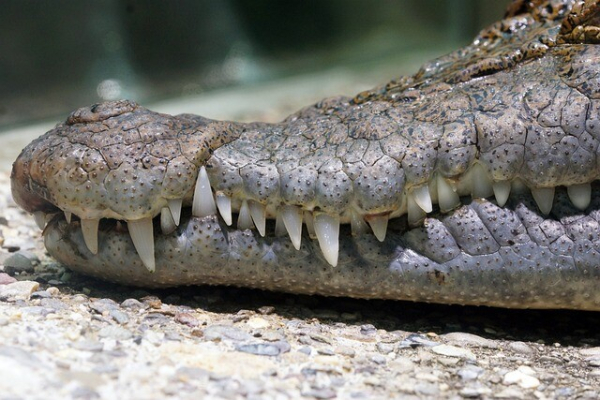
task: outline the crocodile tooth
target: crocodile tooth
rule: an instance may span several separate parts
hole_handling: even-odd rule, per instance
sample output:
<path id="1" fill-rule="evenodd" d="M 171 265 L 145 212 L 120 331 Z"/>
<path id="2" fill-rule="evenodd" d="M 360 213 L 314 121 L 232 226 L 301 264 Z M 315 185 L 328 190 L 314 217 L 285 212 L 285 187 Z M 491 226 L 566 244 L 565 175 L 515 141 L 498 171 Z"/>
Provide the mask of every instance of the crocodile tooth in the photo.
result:
<path id="1" fill-rule="evenodd" d="M 180 218 L 182 206 L 182 199 L 169 199 L 167 202 L 168 207 L 170 211 L 172 218 L 175 224 L 178 226 L 180 222 Z"/>
<path id="2" fill-rule="evenodd" d="M 506 203 L 510 194 L 511 190 L 511 182 L 507 181 L 498 181 L 493 183 L 493 189 L 498 206 L 503 207 Z"/>
<path id="3" fill-rule="evenodd" d="M 224 221 L 228 226 L 232 226 L 232 218 L 231 201 L 230 197 L 222 193 L 217 193 L 216 198 L 216 204 L 219 211 Z"/>
<path id="4" fill-rule="evenodd" d="M 296 206 L 291 205 L 283 206 L 280 215 L 281 215 L 286 229 L 295 248 L 299 250 L 301 245 L 302 225 L 302 212 L 300 208 Z"/>
<path id="5" fill-rule="evenodd" d="M 368 226 L 363 217 L 356 211 L 352 209 L 351 216 L 351 231 L 353 236 L 359 236 L 368 232 L 369 232 Z"/>
<path id="6" fill-rule="evenodd" d="M 211 187 L 205 167 L 202 166 L 198 175 L 194 193 L 192 208 L 192 215 L 199 217 L 203 217 L 216 214 L 216 207 Z"/>
<path id="7" fill-rule="evenodd" d="M 43 230 L 44 228 L 45 230 L 46 222 L 46 214 L 42 211 L 37 211 L 33 213 L 33 215 L 34 219 L 38 227 Z"/>
<path id="8" fill-rule="evenodd" d="M 265 237 L 266 227 L 266 206 L 260 203 L 253 200 L 249 200 L 248 204 L 251 217 L 255 225 L 261 236 Z"/>
<path id="9" fill-rule="evenodd" d="M 323 213 L 315 213 L 314 218 L 314 226 L 318 241 L 324 257 L 328 263 L 334 267 L 337 266 L 339 251 L 339 233 L 340 223 L 339 216 L 333 216 Z"/>
<path id="10" fill-rule="evenodd" d="M 64 211 L 65 218 L 68 224 L 70 224 L 72 219 L 72 213 L 67 211 Z"/>
<path id="11" fill-rule="evenodd" d="M 412 226 L 419 224 L 426 216 L 426 213 L 422 209 L 416 202 L 412 195 L 407 195 L 407 212 L 408 216 L 407 216 L 409 224 Z"/>
<path id="12" fill-rule="evenodd" d="M 549 188 L 537 188 L 531 189 L 532 196 L 533 196 L 541 212 L 545 215 L 549 214 L 552 208 L 555 190 L 554 186 Z"/>
<path id="13" fill-rule="evenodd" d="M 254 229 L 254 224 L 251 217 L 250 212 L 247 201 L 243 199 L 239 212 L 238 217 L 237 228 L 241 230 L 250 229 Z"/>
<path id="14" fill-rule="evenodd" d="M 386 235 L 389 216 L 388 214 L 381 214 L 379 215 L 367 215 L 365 219 L 370 225 L 372 229 L 374 234 L 380 242 L 384 242 Z"/>
<path id="15" fill-rule="evenodd" d="M 160 220 L 161 230 L 163 234 L 167 235 L 173 232 L 177 228 L 177 224 L 176 224 L 174 219 L 172 213 L 168 207 L 164 207 L 161 209 L 161 213 Z"/>
<path id="16" fill-rule="evenodd" d="M 589 205 L 591 201 L 591 184 L 587 183 L 588 184 L 582 184 L 574 185 L 567 187 L 568 194 L 571 201 L 577 208 L 581 210 L 585 210 Z"/>
<path id="17" fill-rule="evenodd" d="M 137 220 L 133 220 L 127 221 L 128 230 L 134 245 L 142 262 L 148 270 L 150 272 L 155 272 L 155 266 L 154 241 L 152 218 L 150 217 Z"/>
<path id="18" fill-rule="evenodd" d="M 86 245 L 92 254 L 98 254 L 98 231 L 99 219 L 81 219 L 81 228 L 84 241 Z"/>
<path id="19" fill-rule="evenodd" d="M 441 212 L 446 212 L 451 210 L 455 208 L 460 205 L 460 197 L 451 186 L 444 177 L 438 174 L 437 181 L 437 185 L 438 201 Z"/>
<path id="20" fill-rule="evenodd" d="M 472 168 L 472 188 L 471 193 L 473 198 L 486 198 L 490 196 L 494 193 L 491 180 L 488 175 L 487 172 L 483 166 L 479 164 L 475 164 Z"/>
<path id="21" fill-rule="evenodd" d="M 317 238 L 315 231 L 314 223 L 314 219 L 312 213 L 305 210 L 304 214 L 304 218 L 303 218 L 306 225 L 309 236 L 312 240 Z"/>
<path id="22" fill-rule="evenodd" d="M 277 237 L 281 237 L 286 236 L 287 232 L 283 219 L 282 214 L 278 213 L 276 217 L 275 228 L 275 234 Z"/>
<path id="23" fill-rule="evenodd" d="M 432 212 L 432 202 L 430 194 L 428 185 L 424 185 L 413 189 L 412 194 L 413 198 L 416 203 L 421 209 L 427 213 Z"/>

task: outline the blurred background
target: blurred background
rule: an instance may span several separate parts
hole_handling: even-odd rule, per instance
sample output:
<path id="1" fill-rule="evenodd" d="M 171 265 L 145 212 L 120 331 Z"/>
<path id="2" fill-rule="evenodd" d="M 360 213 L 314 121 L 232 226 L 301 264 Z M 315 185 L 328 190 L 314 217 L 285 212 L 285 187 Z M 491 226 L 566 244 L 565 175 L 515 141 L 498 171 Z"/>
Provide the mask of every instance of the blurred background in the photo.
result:
<path id="1" fill-rule="evenodd" d="M 469 43 L 481 28 L 501 17 L 509 1 L 469 0 L 184 0 L 113 0 L 89 1 L 67 0 L 3 0 L 0 15 L 0 132 L 38 121 L 62 119 L 73 109 L 100 101 L 123 98 L 133 99 L 145 105 L 157 104 L 160 111 L 171 111 L 168 101 L 193 105 L 183 111 L 209 112 L 212 119 L 232 115 L 223 110 L 237 102 L 253 104 L 261 92 L 268 93 L 283 87 L 290 91 L 274 101 L 293 105 L 313 94 L 318 98 L 322 89 L 341 91 L 366 88 L 402 74 L 413 73 L 423 61 Z M 222 97 L 216 108 L 201 108 L 202 98 L 225 91 L 247 95 Z M 262 118 L 255 111 L 240 112 L 239 118 Z M 331 83 L 345 78 L 355 83 L 347 87 Z M 310 77 L 286 86 L 296 76 Z"/>

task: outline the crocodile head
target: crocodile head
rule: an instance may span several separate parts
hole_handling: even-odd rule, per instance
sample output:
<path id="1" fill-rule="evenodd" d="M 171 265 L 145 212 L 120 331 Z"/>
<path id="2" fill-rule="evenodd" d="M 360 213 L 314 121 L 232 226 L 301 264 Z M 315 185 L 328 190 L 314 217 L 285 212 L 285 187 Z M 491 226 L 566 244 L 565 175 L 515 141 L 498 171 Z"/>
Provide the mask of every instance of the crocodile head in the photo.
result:
<path id="1" fill-rule="evenodd" d="M 33 214 L 44 231 L 46 247 L 54 257 L 74 269 L 106 279 L 135 285 L 162 286 L 205 283 L 240 285 L 295 292 L 518 307 L 600 309 L 600 294 L 595 293 L 600 277 L 600 189 L 597 184 L 600 137 L 600 5 L 595 1 L 515 1 L 503 20 L 484 30 L 471 45 L 424 65 L 413 77 L 404 77 L 351 98 L 330 98 L 304 109 L 277 124 L 220 122 L 192 115 L 171 116 L 152 112 L 130 101 L 109 102 L 76 110 L 67 120 L 26 147 L 12 167 L 12 191 L 17 204 Z"/>

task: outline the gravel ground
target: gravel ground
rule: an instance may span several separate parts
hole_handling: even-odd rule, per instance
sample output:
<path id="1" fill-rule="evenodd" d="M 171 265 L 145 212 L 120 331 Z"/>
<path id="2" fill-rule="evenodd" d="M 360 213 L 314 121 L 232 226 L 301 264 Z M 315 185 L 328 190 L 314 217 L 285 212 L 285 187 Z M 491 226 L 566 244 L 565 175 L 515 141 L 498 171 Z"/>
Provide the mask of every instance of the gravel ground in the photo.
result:
<path id="1" fill-rule="evenodd" d="M 459 399 L 463 398 L 518 399 L 595 399 L 600 397 L 600 313 L 562 311 L 524 311 L 303 296 L 221 287 L 200 287 L 148 291 L 105 283 L 69 271 L 45 254 L 40 232 L 30 216 L 18 209 L 10 197 L 8 174 L 2 167 L 0 181 L 0 399 L 159 399 L 166 398 L 257 399 L 402 398 Z"/>

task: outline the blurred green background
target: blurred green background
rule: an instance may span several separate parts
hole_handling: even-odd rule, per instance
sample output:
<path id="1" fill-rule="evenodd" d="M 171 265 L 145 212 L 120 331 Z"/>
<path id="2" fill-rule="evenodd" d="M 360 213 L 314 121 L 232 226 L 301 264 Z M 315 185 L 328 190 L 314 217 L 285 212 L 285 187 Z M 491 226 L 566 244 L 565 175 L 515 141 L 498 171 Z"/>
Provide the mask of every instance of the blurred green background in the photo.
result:
<path id="1" fill-rule="evenodd" d="M 414 52 L 427 48 L 448 49 L 469 43 L 481 28 L 501 17 L 509 1 L 467 0 L 193 0 L 178 1 L 154 0 L 149 1 L 133 0 L 79 1 L 2 0 L 0 16 L 0 130 L 66 114 L 75 108 L 104 100 L 128 98 L 144 103 L 206 93 L 216 89 L 238 85 L 255 85 L 292 75 L 323 70 L 339 65 L 364 69 L 394 57 L 410 57 Z"/>

